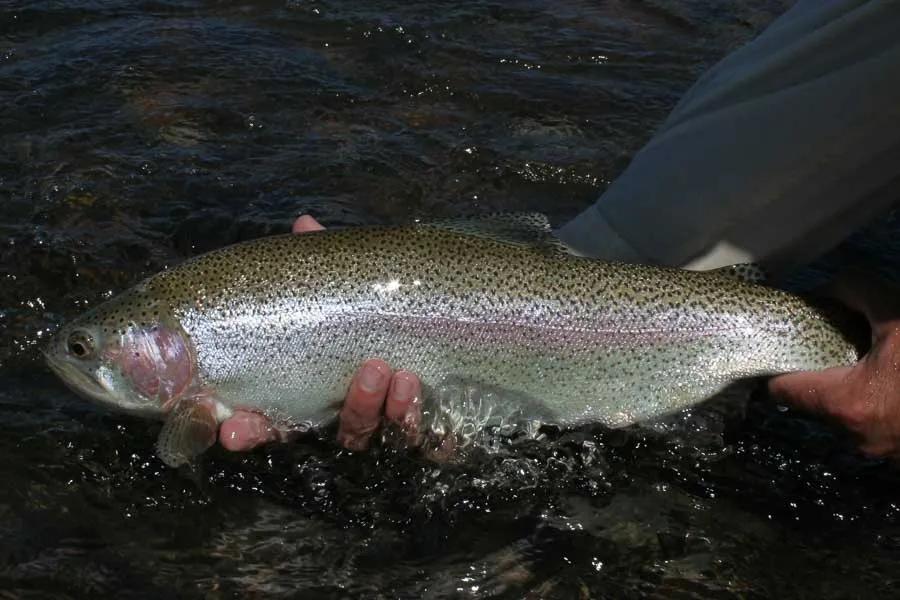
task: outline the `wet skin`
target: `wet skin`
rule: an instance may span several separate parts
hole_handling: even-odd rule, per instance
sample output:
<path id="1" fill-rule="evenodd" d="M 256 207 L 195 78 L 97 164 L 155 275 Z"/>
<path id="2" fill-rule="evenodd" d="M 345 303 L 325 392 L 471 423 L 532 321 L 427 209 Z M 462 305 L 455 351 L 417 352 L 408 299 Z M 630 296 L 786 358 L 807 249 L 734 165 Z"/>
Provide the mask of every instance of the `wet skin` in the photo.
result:
<path id="1" fill-rule="evenodd" d="M 834 368 L 819 372 L 792 373 L 773 378 L 768 384 L 772 396 L 797 408 L 836 421 L 857 437 L 861 451 L 872 456 L 900 458 L 900 293 L 885 284 L 858 275 L 845 277 L 836 284 L 833 293 L 840 300 L 866 317 L 872 330 L 872 347 L 855 366 Z M 405 371 L 394 372 L 386 362 L 373 358 L 362 365 L 352 382 L 339 416 L 338 443 L 351 450 L 365 450 L 383 421 L 397 424 L 407 435 L 407 442 L 413 445 L 419 440 L 421 382 L 415 374 Z M 245 451 L 262 444 L 283 439 L 284 435 L 263 416 L 256 413 L 239 411 L 220 426 L 219 441 L 228 450 Z M 295 221 L 291 231 L 296 234 L 324 229 L 314 218 L 304 214 Z"/>
<path id="2" fill-rule="evenodd" d="M 873 457 L 900 458 L 900 294 L 897 289 L 887 284 L 859 274 L 841 277 L 832 290 L 833 295 L 849 307 L 863 314 L 869 322 L 872 333 L 872 344 L 870 350 L 857 364 L 849 367 L 838 367 L 822 371 L 786 374 L 769 380 L 769 389 L 772 395 L 795 407 L 839 423 L 855 436 L 862 452 Z"/>

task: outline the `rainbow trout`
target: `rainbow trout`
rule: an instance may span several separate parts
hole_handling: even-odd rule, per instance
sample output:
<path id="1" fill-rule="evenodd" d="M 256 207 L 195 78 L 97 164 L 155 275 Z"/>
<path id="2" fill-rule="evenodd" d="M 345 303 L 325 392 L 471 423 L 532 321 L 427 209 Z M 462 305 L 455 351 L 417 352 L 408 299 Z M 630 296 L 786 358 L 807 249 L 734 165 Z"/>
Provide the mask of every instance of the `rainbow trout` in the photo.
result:
<path id="1" fill-rule="evenodd" d="M 90 399 L 128 412 L 166 419 L 156 449 L 170 466 L 185 463 L 214 443 L 217 425 L 237 408 L 262 412 L 282 427 L 315 426 L 332 417 L 356 369 L 366 358 L 381 357 L 394 367 L 418 373 L 429 389 L 458 385 L 494 390 L 483 397 L 522 418 L 565 425 L 593 422 L 619 427 L 675 412 L 705 400 L 738 380 L 850 364 L 858 358 L 857 348 L 832 315 L 800 297 L 715 272 L 697 272 L 599 261 L 567 254 L 553 238 L 545 218 L 538 215 L 506 216 L 432 224 L 355 228 L 264 238 L 213 251 L 149 278 L 62 328 L 46 351 L 47 363 L 71 388 Z"/>

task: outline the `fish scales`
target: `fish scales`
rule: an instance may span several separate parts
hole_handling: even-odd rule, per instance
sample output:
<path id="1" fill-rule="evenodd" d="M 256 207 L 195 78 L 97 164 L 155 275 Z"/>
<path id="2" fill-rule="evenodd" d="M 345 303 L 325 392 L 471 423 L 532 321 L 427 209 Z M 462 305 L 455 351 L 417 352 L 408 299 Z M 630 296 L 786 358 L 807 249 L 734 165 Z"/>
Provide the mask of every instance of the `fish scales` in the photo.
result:
<path id="1" fill-rule="evenodd" d="M 214 251 L 151 278 L 80 322 L 105 337 L 165 324 L 185 331 L 194 363 L 192 388 L 202 387 L 228 408 L 251 407 L 283 422 L 320 422 L 345 392 L 353 373 L 366 358 L 381 357 L 395 368 L 413 371 L 434 387 L 451 380 L 508 392 L 511 398 L 527 399 L 523 416 L 566 424 L 597 422 L 618 426 L 673 412 L 703 400 L 738 379 L 852 363 L 857 357 L 856 348 L 829 316 L 799 296 L 717 275 L 648 266 L 610 263 L 565 254 L 543 244 L 519 244 L 430 225 L 358 228 L 265 238 Z"/>

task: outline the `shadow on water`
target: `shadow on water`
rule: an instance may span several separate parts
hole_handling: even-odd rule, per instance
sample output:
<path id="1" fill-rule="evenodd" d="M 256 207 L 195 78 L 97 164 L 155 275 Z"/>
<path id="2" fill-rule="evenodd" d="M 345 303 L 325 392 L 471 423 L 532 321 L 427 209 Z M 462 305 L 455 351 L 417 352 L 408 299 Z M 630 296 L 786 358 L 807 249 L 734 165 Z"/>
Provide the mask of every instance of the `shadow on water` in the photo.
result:
<path id="1" fill-rule="evenodd" d="M 858 457 L 840 434 L 754 398 L 742 412 L 709 407 L 678 417 L 668 432 L 546 429 L 538 439 L 493 437 L 493 452 L 475 452 L 465 463 L 438 465 L 383 447 L 361 456 L 338 451 L 328 430 L 299 443 L 239 456 L 213 450 L 198 472 L 169 471 L 152 455 L 156 425 L 104 413 L 76 399 L 42 367 L 35 350 L 58 324 L 141 278 L 205 249 L 286 230 L 292 215 L 308 210 L 332 226 L 499 210 L 542 210 L 557 223 L 578 213 L 620 171 L 700 71 L 769 22 L 788 2 L 609 1 L 426 3 L 262 1 L 247 3 L 147 1 L 5 3 L 0 28 L 0 189 L 4 192 L 0 239 L 0 477 L 0 597 L 264 597 L 753 598 L 786 597 L 835 598 L 892 595 L 900 549 L 900 510 L 892 467 Z M 861 258 L 889 275 L 896 271 L 896 215 L 810 270 L 807 282 Z"/>

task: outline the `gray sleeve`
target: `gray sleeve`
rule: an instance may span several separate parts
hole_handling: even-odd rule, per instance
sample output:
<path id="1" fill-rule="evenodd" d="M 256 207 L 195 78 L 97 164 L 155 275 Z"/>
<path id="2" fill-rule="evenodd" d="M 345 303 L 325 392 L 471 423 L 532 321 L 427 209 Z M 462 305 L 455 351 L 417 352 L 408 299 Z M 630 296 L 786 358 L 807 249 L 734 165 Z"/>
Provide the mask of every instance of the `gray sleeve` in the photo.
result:
<path id="1" fill-rule="evenodd" d="M 627 169 L 592 206 L 557 232 L 563 241 L 582 254 L 617 260 L 649 262 L 692 268 L 710 268 L 736 262 L 759 261 L 776 271 L 802 264 L 831 247 L 893 203 L 900 176 L 900 3 L 886 0 L 802 0 L 753 41 L 732 54 L 708 71 L 686 94 L 650 142 L 635 157 Z"/>

